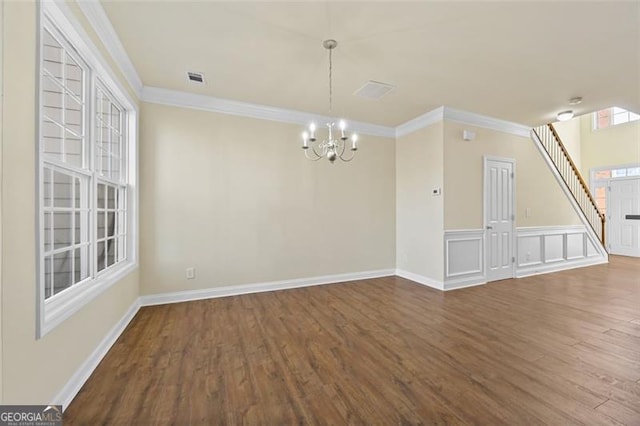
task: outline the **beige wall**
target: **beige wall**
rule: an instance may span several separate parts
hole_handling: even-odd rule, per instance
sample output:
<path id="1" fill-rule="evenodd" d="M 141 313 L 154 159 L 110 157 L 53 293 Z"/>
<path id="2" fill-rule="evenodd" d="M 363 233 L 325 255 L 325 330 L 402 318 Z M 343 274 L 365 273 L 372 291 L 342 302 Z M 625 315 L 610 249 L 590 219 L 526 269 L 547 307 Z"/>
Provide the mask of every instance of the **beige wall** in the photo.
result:
<path id="1" fill-rule="evenodd" d="M 442 281 L 444 277 L 443 238 L 443 218 L 444 208 L 442 195 L 433 197 L 432 190 L 443 186 L 443 123 L 439 122 L 410 134 L 396 139 L 396 252 L 398 269 Z"/>
<path id="2" fill-rule="evenodd" d="M 350 163 L 311 162 L 305 159 L 300 144 L 301 126 L 174 107 L 143 103 L 141 114 L 141 293 L 148 294 L 197 289 L 393 268 L 395 264 L 395 161 L 393 140 L 363 135 L 358 156 Z M 196 267 L 196 280 L 185 280 L 185 268 Z"/>
<path id="3" fill-rule="evenodd" d="M 445 215 L 444 226 L 446 230 L 463 229 L 478 229 L 483 227 L 483 156 L 488 155 L 516 159 L 516 227 L 533 226 L 573 225 L 581 222 L 530 138 L 517 136 L 449 121 L 444 122 L 444 209 Z M 474 131 L 477 137 L 472 141 L 464 141 L 461 136 L 464 129 Z M 530 216 L 526 217 L 525 208 L 530 208 Z"/>
<path id="4" fill-rule="evenodd" d="M 581 131 L 580 118 L 576 117 L 568 121 L 552 123 L 555 129 L 577 168 L 581 170 Z"/>
<path id="5" fill-rule="evenodd" d="M 36 5 L 30 2 L 4 2 L 4 48 L 2 60 L 4 78 L 12 84 L 5 84 L 2 113 L 3 132 L 2 169 L 2 276 L 3 294 L 1 314 L 3 349 L 3 404 L 42 404 L 49 403 L 127 310 L 138 295 L 138 275 L 133 273 L 109 289 L 40 340 L 35 339 L 36 302 L 35 227 L 36 208 L 35 191 L 35 124 L 36 116 L 35 92 L 36 66 Z"/>
<path id="6" fill-rule="evenodd" d="M 608 128 L 596 130 L 592 130 L 592 124 L 591 113 L 580 117 L 581 136 L 582 167 L 581 171 L 588 183 L 590 173 L 590 169 L 600 167 L 636 163 L 640 163 L 640 121 L 614 126 Z"/>

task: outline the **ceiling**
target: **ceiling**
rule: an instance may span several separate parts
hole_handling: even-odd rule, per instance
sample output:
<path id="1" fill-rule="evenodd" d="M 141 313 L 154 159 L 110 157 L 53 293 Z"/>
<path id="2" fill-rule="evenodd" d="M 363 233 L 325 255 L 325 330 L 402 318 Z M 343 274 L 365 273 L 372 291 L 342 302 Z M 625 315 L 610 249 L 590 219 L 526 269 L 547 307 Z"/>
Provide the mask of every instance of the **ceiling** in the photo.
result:
<path id="1" fill-rule="evenodd" d="M 340 43 L 333 55 L 334 115 L 393 127 L 442 105 L 533 126 L 555 120 L 556 112 L 570 108 L 567 99 L 581 95 L 585 101 L 573 109 L 580 114 L 615 105 L 640 113 L 640 2 L 542 2 L 446 2 L 350 1 L 247 2 L 193 1 L 105 1 L 101 2 L 145 86 L 153 86 L 208 95 L 216 97 L 321 114 L 328 114 L 328 53 L 322 46 L 323 39 L 334 38 Z M 380 100 L 363 99 L 352 94 L 369 79 L 397 86 Z M 206 85 L 201 87 L 187 81 L 186 71 L 205 72 Z"/>

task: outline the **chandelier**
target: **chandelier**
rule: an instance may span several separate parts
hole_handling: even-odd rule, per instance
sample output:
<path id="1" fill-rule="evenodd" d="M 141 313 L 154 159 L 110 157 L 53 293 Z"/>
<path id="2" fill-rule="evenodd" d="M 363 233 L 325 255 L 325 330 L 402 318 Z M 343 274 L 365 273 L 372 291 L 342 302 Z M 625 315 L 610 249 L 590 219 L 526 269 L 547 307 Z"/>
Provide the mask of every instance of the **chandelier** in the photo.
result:
<path id="1" fill-rule="evenodd" d="M 347 162 L 353 159 L 357 150 L 357 144 L 358 136 L 354 132 L 350 137 L 346 131 L 347 123 L 343 120 L 339 120 L 337 127 L 335 130 L 336 123 L 331 119 L 326 125 L 327 131 L 324 137 L 318 137 L 316 124 L 312 122 L 309 126 L 309 129 L 303 133 L 303 143 L 302 147 L 308 160 L 316 161 L 322 158 L 326 158 L 332 163 L 338 158 L 343 161 Z M 332 103 L 332 52 L 338 45 L 337 41 L 331 39 L 323 41 L 323 47 L 329 51 L 329 114 L 331 117 Z M 345 154 L 347 145 L 350 145 L 351 156 Z"/>

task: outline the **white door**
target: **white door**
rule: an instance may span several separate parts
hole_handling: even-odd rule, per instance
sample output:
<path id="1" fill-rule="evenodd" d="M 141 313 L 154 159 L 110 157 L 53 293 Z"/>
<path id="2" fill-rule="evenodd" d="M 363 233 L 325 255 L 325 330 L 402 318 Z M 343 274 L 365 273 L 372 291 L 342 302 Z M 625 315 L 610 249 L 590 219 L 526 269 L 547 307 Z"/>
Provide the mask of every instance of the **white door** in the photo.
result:
<path id="1" fill-rule="evenodd" d="M 610 190 L 608 193 L 608 212 L 609 248 L 610 254 L 614 254 L 640 257 L 640 179 L 626 179 L 624 180 L 612 180 L 610 183 Z"/>
<path id="2" fill-rule="evenodd" d="M 484 215 L 486 232 L 485 236 L 487 281 L 493 281 L 514 277 L 514 249 L 513 244 L 514 222 L 514 160 L 508 159 L 495 159 L 485 158 L 484 179 L 484 202 L 485 210 Z"/>

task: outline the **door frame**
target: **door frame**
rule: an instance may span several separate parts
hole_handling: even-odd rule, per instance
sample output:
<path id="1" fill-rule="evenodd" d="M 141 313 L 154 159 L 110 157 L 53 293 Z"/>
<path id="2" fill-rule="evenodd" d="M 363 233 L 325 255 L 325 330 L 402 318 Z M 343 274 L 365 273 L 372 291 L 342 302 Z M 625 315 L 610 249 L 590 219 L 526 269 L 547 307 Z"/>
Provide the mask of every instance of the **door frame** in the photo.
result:
<path id="1" fill-rule="evenodd" d="M 596 179 L 595 174 L 600 171 L 627 168 L 633 168 L 640 167 L 640 163 L 627 163 L 625 164 L 593 167 L 589 169 L 589 190 L 595 199 L 595 189 L 598 184 L 604 184 L 605 188 L 605 201 L 606 209 L 605 232 L 606 238 L 605 245 L 605 249 L 608 254 L 610 246 L 608 238 L 611 234 L 609 210 L 610 198 L 610 187 L 612 181 L 617 181 L 637 179 L 640 178 L 640 176 L 629 176 L 614 178 L 606 178 Z"/>
<path id="2" fill-rule="evenodd" d="M 488 161 L 498 161 L 511 163 L 513 176 L 512 181 L 512 212 L 513 218 L 511 222 L 512 239 L 511 244 L 512 249 L 511 278 L 516 278 L 517 251 L 516 218 L 516 160 L 512 158 L 488 155 L 483 155 L 482 182 L 483 216 L 482 228 L 483 234 L 484 265 L 485 277 L 488 283 L 489 273 L 488 267 L 489 259 L 487 227 L 487 210 L 488 204 L 487 202 L 486 183 L 487 167 Z"/>
<path id="3" fill-rule="evenodd" d="M 615 183 L 629 181 L 640 181 L 640 176 L 634 176 L 630 177 L 607 179 L 607 188 L 605 192 L 607 212 L 606 217 L 606 231 L 609 238 L 612 234 L 611 219 L 610 211 L 611 201 L 611 186 Z M 619 255 L 633 257 L 640 257 L 635 254 L 622 254 L 618 252 L 613 255 Z M 611 241 L 610 238 L 607 242 L 607 250 L 610 254 L 611 248 Z"/>

